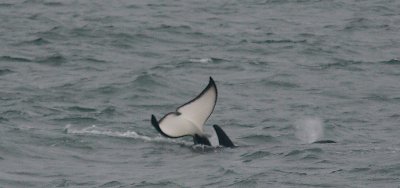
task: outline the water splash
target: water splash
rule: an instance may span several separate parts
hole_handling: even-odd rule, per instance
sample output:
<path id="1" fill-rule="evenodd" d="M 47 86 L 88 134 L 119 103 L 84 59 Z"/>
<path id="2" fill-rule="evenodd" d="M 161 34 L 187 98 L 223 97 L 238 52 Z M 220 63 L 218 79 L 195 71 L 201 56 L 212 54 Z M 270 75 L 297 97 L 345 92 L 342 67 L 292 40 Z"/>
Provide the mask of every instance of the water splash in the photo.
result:
<path id="1" fill-rule="evenodd" d="M 321 119 L 319 118 L 305 118 L 295 122 L 295 127 L 296 131 L 295 136 L 302 141 L 306 143 L 312 143 L 322 138 L 324 133 L 323 123 Z"/>
<path id="2" fill-rule="evenodd" d="M 176 143 L 180 144 L 189 145 L 187 142 L 168 139 L 169 138 L 157 137 L 151 137 L 139 134 L 134 131 L 128 131 L 130 130 L 123 132 L 119 131 L 105 130 L 104 128 L 98 127 L 95 125 L 81 129 L 75 129 L 69 124 L 65 126 L 64 132 L 67 134 L 73 134 L 94 135 L 100 135 L 116 137 L 129 138 L 137 139 L 149 142 L 159 142 Z"/>
<path id="3" fill-rule="evenodd" d="M 209 63 L 213 62 L 213 59 L 211 58 L 196 58 L 198 59 L 193 58 L 188 60 L 193 63 Z"/>

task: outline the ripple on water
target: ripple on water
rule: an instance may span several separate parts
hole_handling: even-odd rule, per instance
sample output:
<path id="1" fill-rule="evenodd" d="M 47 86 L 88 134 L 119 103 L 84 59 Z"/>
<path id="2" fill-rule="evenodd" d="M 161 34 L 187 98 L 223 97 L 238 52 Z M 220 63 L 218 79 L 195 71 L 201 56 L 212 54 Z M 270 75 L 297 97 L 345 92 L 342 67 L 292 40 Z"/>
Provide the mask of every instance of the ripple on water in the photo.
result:
<path id="1" fill-rule="evenodd" d="M 389 177 L 393 177 L 398 178 L 400 175 L 400 163 L 398 162 L 388 165 L 384 165 L 378 167 L 370 171 L 373 173 L 377 175 Z"/>
<path id="2" fill-rule="evenodd" d="M 26 111 L 16 110 L 6 110 L 2 112 L 1 111 L 1 116 L 3 116 L 3 118 L 8 119 L 18 119 L 20 120 L 25 119 L 29 119 L 33 117 L 28 113 Z"/>
<path id="3" fill-rule="evenodd" d="M 0 5 L 1 9 L 2 7 L 6 7 L 6 8 L 14 6 L 14 4 L 10 3 L 1 2 Z"/>
<path id="4" fill-rule="evenodd" d="M 161 187 L 159 188 L 164 187 L 186 187 L 182 185 L 171 181 L 158 181 L 154 182 L 146 181 L 140 181 L 142 182 L 131 184 L 134 185 L 136 187 L 147 187 L 152 188 L 155 187 L 153 188 Z"/>
<path id="5" fill-rule="evenodd" d="M 140 75 L 135 78 L 134 83 L 140 85 L 145 86 L 160 85 L 156 80 L 155 78 L 154 80 L 154 75 L 150 74 L 146 72 L 142 72 Z"/>
<path id="6" fill-rule="evenodd" d="M 6 55 L 7 56 L 2 56 L 0 57 L 0 61 L 11 62 L 31 62 L 33 61 L 27 58 L 21 57 L 10 56 Z"/>
<path id="7" fill-rule="evenodd" d="M 262 151 L 255 151 L 257 152 L 252 152 L 246 153 L 242 155 L 241 156 L 242 161 L 245 162 L 250 162 L 254 160 L 260 159 L 268 156 L 272 154 L 270 152 Z"/>
<path id="8" fill-rule="evenodd" d="M 269 135 L 248 135 L 250 136 L 246 136 L 239 139 L 241 139 L 248 143 L 257 144 L 258 144 L 275 143 L 279 141 L 274 137 Z"/>
<path id="9" fill-rule="evenodd" d="M 235 171 L 231 169 L 228 169 L 221 167 L 218 169 L 218 172 L 223 174 L 224 176 L 227 175 L 236 175 L 239 174 Z M 216 176 L 215 178 L 217 178 Z"/>
<path id="10" fill-rule="evenodd" d="M 0 122 L 2 123 L 10 121 L 7 119 L 8 118 L 0 117 Z"/>
<path id="11" fill-rule="evenodd" d="M 348 171 L 351 173 L 362 173 L 367 172 L 371 170 L 371 168 L 365 167 L 356 167 L 358 168 L 353 168 L 350 170 Z"/>
<path id="12" fill-rule="evenodd" d="M 60 179 L 57 179 L 52 181 L 47 185 L 50 187 L 94 187 L 95 183 L 96 182 L 91 181 L 87 182 L 82 182 L 85 180 L 83 180 L 80 182 L 71 180 L 64 178 Z"/>
<path id="13" fill-rule="evenodd" d="M 0 69 L 0 76 L 1 76 L 5 75 L 10 74 L 15 72 L 9 69 Z"/>
<path id="14" fill-rule="evenodd" d="M 370 64 L 370 62 L 356 61 L 349 60 L 337 59 L 335 62 L 331 63 L 324 64 L 320 65 L 320 67 L 322 70 L 331 69 L 342 69 L 352 71 L 361 71 L 365 70 L 360 67 L 362 65 Z"/>
<path id="15" fill-rule="evenodd" d="M 298 150 L 293 150 L 286 154 L 285 157 L 286 158 L 291 160 L 306 159 L 304 160 L 311 159 L 309 160 L 319 159 L 321 154 L 323 153 L 323 150 L 320 148 L 312 148 L 308 149 Z"/>
<path id="16" fill-rule="evenodd" d="M 87 107 L 77 106 L 70 106 L 72 107 L 68 107 L 67 110 L 71 111 L 84 112 L 95 112 L 96 110 L 97 109 Z"/>
<path id="17" fill-rule="evenodd" d="M 258 183 L 257 185 L 257 180 L 255 179 L 249 178 L 245 178 L 247 179 L 237 180 L 233 183 L 228 186 L 229 187 L 257 187 Z"/>
<path id="18" fill-rule="evenodd" d="M 382 61 L 379 63 L 390 65 L 400 65 L 400 60 L 396 59 L 391 59 L 386 61 Z"/>
<path id="19" fill-rule="evenodd" d="M 57 7 L 65 5 L 61 2 L 43 2 L 43 6 L 44 5 L 52 7 Z"/>
<path id="20" fill-rule="evenodd" d="M 36 46 L 46 45 L 51 43 L 50 41 L 45 39 L 46 38 L 38 37 L 33 39 L 25 41 L 24 41 L 16 45 L 24 46 L 27 45 L 38 45 Z"/>
<path id="21" fill-rule="evenodd" d="M 64 117 L 60 118 L 56 118 L 52 119 L 54 121 L 66 124 L 87 125 L 92 125 L 101 123 L 97 118 L 91 117 L 87 117 L 80 115 L 71 115 Z"/>
<path id="22" fill-rule="evenodd" d="M 35 62 L 42 64 L 57 66 L 61 65 L 67 62 L 67 60 L 63 55 L 59 54 L 53 54 L 51 55 L 39 58 L 36 59 Z"/>
<path id="23" fill-rule="evenodd" d="M 266 86 L 274 88 L 286 88 L 290 89 L 291 88 L 298 88 L 299 86 L 298 84 L 291 82 L 284 81 L 278 80 L 263 79 L 261 82 Z"/>
<path id="24" fill-rule="evenodd" d="M 149 28 L 149 30 L 159 31 L 163 31 L 168 32 L 174 34 L 183 34 L 192 32 L 192 28 L 188 25 L 175 25 L 161 24 L 161 25 L 154 27 Z"/>
<path id="25" fill-rule="evenodd" d="M 288 44 L 293 43 L 291 44 L 303 43 L 307 43 L 307 40 L 298 40 L 282 39 L 269 39 L 269 40 L 253 41 L 253 43 L 260 44 Z"/>
<path id="26" fill-rule="evenodd" d="M 121 187 L 123 184 L 121 182 L 117 181 L 112 181 L 105 183 L 99 187 L 101 188 L 116 187 Z"/>

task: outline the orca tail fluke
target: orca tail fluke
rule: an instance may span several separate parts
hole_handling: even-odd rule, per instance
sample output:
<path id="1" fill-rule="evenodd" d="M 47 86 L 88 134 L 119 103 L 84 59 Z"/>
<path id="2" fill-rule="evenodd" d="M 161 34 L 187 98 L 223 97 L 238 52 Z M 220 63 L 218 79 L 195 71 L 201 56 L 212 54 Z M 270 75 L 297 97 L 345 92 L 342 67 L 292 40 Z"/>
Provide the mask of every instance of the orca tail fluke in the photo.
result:
<path id="1" fill-rule="evenodd" d="M 200 144 L 203 145 L 211 146 L 211 144 L 207 137 L 196 134 L 193 137 L 194 145 Z"/>
<path id="2" fill-rule="evenodd" d="M 225 147 L 235 147 L 235 145 L 233 143 L 223 130 L 217 125 L 213 125 L 214 128 L 218 138 L 219 142 L 219 144 Z"/>

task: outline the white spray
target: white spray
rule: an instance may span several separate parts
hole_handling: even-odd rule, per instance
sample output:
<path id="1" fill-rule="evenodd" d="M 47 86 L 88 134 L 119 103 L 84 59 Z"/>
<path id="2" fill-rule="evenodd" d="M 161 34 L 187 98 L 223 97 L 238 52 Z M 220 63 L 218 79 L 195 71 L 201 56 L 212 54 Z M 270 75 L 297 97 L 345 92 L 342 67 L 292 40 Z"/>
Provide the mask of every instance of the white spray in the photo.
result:
<path id="1" fill-rule="evenodd" d="M 323 123 L 321 119 L 319 118 L 305 118 L 295 122 L 295 127 L 296 131 L 295 136 L 302 141 L 306 143 L 312 143 L 322 138 L 324 133 Z"/>
<path id="2" fill-rule="evenodd" d="M 64 132 L 68 134 L 73 134 L 94 135 L 100 135 L 116 137 L 123 137 L 128 138 L 139 139 L 144 141 L 157 142 L 165 142 L 176 143 L 180 144 L 191 145 L 192 144 L 182 141 L 172 140 L 172 139 L 160 137 L 151 137 L 139 134 L 134 131 L 128 131 L 122 132 L 118 131 L 106 130 L 104 128 L 98 127 L 95 125 L 90 126 L 82 129 L 75 129 L 69 124 L 65 126 Z"/>

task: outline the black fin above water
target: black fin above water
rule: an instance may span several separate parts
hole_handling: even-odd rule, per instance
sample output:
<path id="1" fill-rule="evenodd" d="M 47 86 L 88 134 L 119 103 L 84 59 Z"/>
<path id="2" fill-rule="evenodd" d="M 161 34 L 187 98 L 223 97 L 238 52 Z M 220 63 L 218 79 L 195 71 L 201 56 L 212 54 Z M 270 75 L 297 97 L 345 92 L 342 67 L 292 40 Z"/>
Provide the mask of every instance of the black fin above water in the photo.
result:
<path id="1" fill-rule="evenodd" d="M 313 145 L 315 143 L 320 144 L 333 143 L 338 143 L 336 141 L 330 140 L 321 140 L 313 142 Z"/>
<path id="2" fill-rule="evenodd" d="M 213 125 L 214 128 L 217 135 L 219 141 L 219 145 L 221 145 L 225 147 L 235 147 L 235 145 L 233 143 L 223 130 L 217 125 Z"/>
<path id="3" fill-rule="evenodd" d="M 195 134 L 193 137 L 194 144 L 197 145 L 199 144 L 204 145 L 211 146 L 211 144 L 207 137 L 198 135 L 199 134 Z"/>

